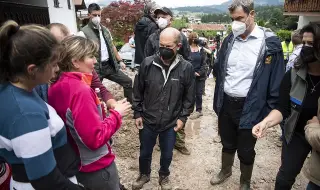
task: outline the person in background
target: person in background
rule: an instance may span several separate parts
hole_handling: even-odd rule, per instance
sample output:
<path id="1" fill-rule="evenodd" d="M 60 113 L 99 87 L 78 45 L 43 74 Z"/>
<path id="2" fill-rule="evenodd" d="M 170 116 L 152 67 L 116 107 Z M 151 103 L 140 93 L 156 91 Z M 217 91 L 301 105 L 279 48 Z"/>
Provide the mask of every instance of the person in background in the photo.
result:
<path id="1" fill-rule="evenodd" d="M 159 49 L 159 40 L 161 31 L 162 31 L 166 28 L 171 27 L 173 19 L 173 15 L 172 11 L 168 8 L 167 7 L 163 7 L 155 10 L 154 13 L 157 19 L 157 23 L 159 27 L 159 29 L 151 35 L 150 36 L 147 41 L 145 47 L 145 57 L 148 57 L 158 53 Z M 190 47 L 188 43 L 187 37 L 182 33 L 181 34 L 182 45 L 183 46 L 179 47 L 178 53 L 183 56 L 185 60 L 189 61 L 191 60 L 190 55 Z"/>
<path id="2" fill-rule="evenodd" d="M 195 94 L 194 84 L 195 76 L 192 64 L 186 61 L 177 53 L 178 49 L 181 45 L 181 34 L 177 29 L 171 28 L 167 28 L 160 33 L 160 46 L 159 53 L 146 58 L 143 62 L 135 78 L 134 87 L 134 101 L 133 108 L 136 125 L 139 130 L 140 147 L 139 168 L 140 174 L 136 181 L 132 185 L 133 190 L 141 189 L 145 183 L 150 182 L 151 164 L 153 149 L 156 143 L 157 136 L 159 136 L 160 146 L 161 151 L 159 177 L 159 182 L 162 190 L 171 190 L 172 188 L 169 178 L 170 173 L 169 169 L 172 159 L 176 136 L 176 132 L 180 130 L 184 127 L 188 117 L 193 110 L 194 106 Z"/>
<path id="3" fill-rule="evenodd" d="M 156 18 L 154 14 L 154 11 L 159 7 L 156 3 L 152 2 L 145 4 L 144 10 L 144 14 L 143 16 L 137 23 L 134 30 L 135 38 L 134 37 L 136 49 L 135 50 L 135 63 L 137 64 L 141 64 L 145 57 L 144 55 L 146 42 L 151 34 L 153 34 L 157 29 L 158 31 L 158 26 L 156 22 Z"/>
<path id="4" fill-rule="evenodd" d="M 300 55 L 295 63 L 294 67 L 286 73 L 282 80 L 280 88 L 278 105 L 275 109 L 271 111 L 269 115 L 263 119 L 260 123 L 253 127 L 252 132 L 255 137 L 260 138 L 264 136 L 268 128 L 273 127 L 284 121 L 284 139 L 282 144 L 281 163 L 276 179 L 275 190 L 290 190 L 295 182 L 296 177 L 300 172 L 306 159 L 312 148 L 306 138 L 304 128 L 308 120 L 311 120 L 313 116 L 317 115 L 318 103 L 317 105 L 320 95 L 320 29 L 316 24 L 310 24 L 301 29 L 301 34 L 303 37 L 303 45 Z"/>
<path id="5" fill-rule="evenodd" d="M 101 82 L 98 75 L 94 69 L 93 74 L 91 85 L 91 88 L 94 89 L 99 88 L 102 96 L 102 100 L 106 103 L 108 109 L 113 108 L 114 108 L 115 104 L 117 103 L 113 96 L 106 88 Z M 71 36 L 69 29 L 64 25 L 60 23 L 52 23 L 47 26 L 53 36 L 60 42 L 64 39 L 69 36 Z M 36 87 L 36 90 L 39 95 L 44 101 L 48 102 L 48 92 L 49 84 L 43 84 L 45 85 L 40 85 Z"/>
<path id="6" fill-rule="evenodd" d="M 191 50 L 191 62 L 193 66 L 195 73 L 196 80 L 195 81 L 195 87 L 196 91 L 195 95 L 196 103 L 196 112 L 193 113 L 190 117 L 190 119 L 196 119 L 202 116 L 203 116 L 202 109 L 202 100 L 203 92 L 205 88 L 206 71 L 207 65 L 206 60 L 207 62 L 207 54 L 203 47 L 199 46 L 200 41 L 197 33 L 194 32 L 189 35 L 189 43 Z M 177 142 L 176 145 L 177 147 Z"/>
<path id="7" fill-rule="evenodd" d="M 100 46 L 97 56 L 97 64 L 95 65 L 95 69 L 99 75 L 101 82 L 105 78 L 115 82 L 122 86 L 124 90 L 124 96 L 129 100 L 127 101 L 132 102 L 132 79 L 125 74 L 119 69 L 125 70 L 126 66 L 118 53 L 118 52 L 112 41 L 113 41 L 111 34 L 107 28 L 101 25 L 100 20 L 101 22 L 101 9 L 99 5 L 95 3 L 93 3 L 88 6 L 88 12 L 90 19 L 89 23 L 84 27 L 81 30 L 77 35 L 85 37 L 94 41 Z"/>
<path id="8" fill-rule="evenodd" d="M 12 168 L 12 174 L 10 190 L 26 190 L 43 189 L 52 190 L 61 189 L 80 190 L 85 188 L 77 184 L 77 180 L 75 176 L 78 172 L 78 167 L 79 161 L 71 146 L 67 142 L 67 133 L 63 122 L 52 107 L 44 102 L 33 89 L 38 85 L 45 84 L 56 74 L 54 73 L 58 70 L 57 61 L 59 45 L 56 39 L 50 34 L 49 30 L 37 25 L 33 25 L 19 26 L 15 21 L 7 21 L 0 29 L 0 113 L 1 143 L 0 156 L 8 162 Z"/>
<path id="9" fill-rule="evenodd" d="M 292 53 L 289 57 L 288 64 L 287 62 L 286 68 L 286 72 L 290 70 L 294 65 L 295 62 L 297 58 L 300 54 L 301 50 L 303 46 L 302 41 L 302 35 L 300 34 L 300 30 L 299 30 L 292 32 L 292 38 L 291 38 L 294 49 Z"/>
<path id="10" fill-rule="evenodd" d="M 281 42 L 282 47 L 284 56 L 285 66 L 288 63 L 289 57 L 292 53 L 294 48 L 294 46 L 290 38 L 286 38 L 285 41 Z"/>
<path id="11" fill-rule="evenodd" d="M 312 152 L 311 157 L 308 162 L 309 163 L 305 164 L 304 171 L 305 176 L 309 179 L 309 183 L 307 187 L 307 190 L 319 190 L 320 188 L 320 136 L 320 125 L 319 121 L 320 115 L 320 98 L 318 101 L 318 111 L 317 115 L 307 122 L 307 124 L 305 127 L 305 136 L 312 148 Z"/>
<path id="12" fill-rule="evenodd" d="M 255 158 L 255 148 L 256 140 L 251 134 L 252 127 L 260 121 L 275 107 L 278 100 L 279 92 L 279 87 L 284 74 L 283 53 L 281 47 L 281 43 L 277 36 L 270 30 L 259 26 L 255 22 L 254 0 L 233 0 L 228 8 L 233 21 L 232 26 L 232 33 L 225 38 L 216 60 L 215 69 L 217 74 L 214 98 L 214 110 L 218 116 L 218 127 L 221 138 L 222 146 L 222 166 L 220 172 L 216 175 L 210 181 L 212 185 L 220 184 L 232 175 L 232 167 L 234 162 L 235 152 L 237 152 L 240 163 L 240 190 L 249 190 Z"/>
<path id="13" fill-rule="evenodd" d="M 188 38 L 189 34 L 187 28 L 186 27 L 182 27 L 178 30 L 185 35 L 188 40 Z"/>
<path id="14" fill-rule="evenodd" d="M 113 134 L 120 128 L 122 121 L 122 117 L 128 113 L 131 106 L 126 100 L 119 101 L 114 108 L 109 110 L 109 115 L 107 118 L 102 109 L 101 104 L 97 95 L 93 89 L 89 87 L 92 79 L 92 74 L 96 60 L 95 56 L 99 49 L 98 45 L 94 41 L 78 36 L 72 36 L 66 38 L 61 42 L 62 46 L 59 63 L 59 67 L 62 72 L 56 81 L 50 86 L 48 97 L 49 104 L 53 106 L 64 122 L 67 127 L 70 142 L 80 157 L 81 163 L 79 167 L 80 172 L 76 175 L 79 182 L 92 190 L 120 190 L 120 183 L 117 169 L 114 161 L 115 157 L 110 146 L 110 140 Z"/>

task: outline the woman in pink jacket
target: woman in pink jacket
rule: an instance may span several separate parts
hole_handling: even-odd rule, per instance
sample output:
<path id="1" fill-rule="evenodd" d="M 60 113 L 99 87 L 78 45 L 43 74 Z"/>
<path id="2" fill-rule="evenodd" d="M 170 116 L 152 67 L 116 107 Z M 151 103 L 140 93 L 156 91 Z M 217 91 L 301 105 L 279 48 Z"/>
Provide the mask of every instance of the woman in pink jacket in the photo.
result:
<path id="1" fill-rule="evenodd" d="M 131 105 L 125 100 L 120 101 L 116 104 L 114 109 L 111 109 L 108 117 L 102 114 L 101 102 L 95 92 L 90 86 L 92 79 L 92 73 L 94 70 L 94 64 L 97 62 L 95 56 L 100 47 L 92 41 L 78 36 L 71 36 L 62 41 L 62 47 L 59 66 L 62 73 L 57 81 L 49 88 L 48 98 L 49 104 L 54 107 L 67 126 L 69 138 L 74 148 L 79 155 L 81 160 L 80 171 L 77 178 L 81 184 L 93 190 L 119 190 L 119 178 L 117 169 L 114 162 L 115 156 L 112 151 L 109 141 L 114 133 L 119 129 L 121 125 L 122 117 L 130 111 Z"/>

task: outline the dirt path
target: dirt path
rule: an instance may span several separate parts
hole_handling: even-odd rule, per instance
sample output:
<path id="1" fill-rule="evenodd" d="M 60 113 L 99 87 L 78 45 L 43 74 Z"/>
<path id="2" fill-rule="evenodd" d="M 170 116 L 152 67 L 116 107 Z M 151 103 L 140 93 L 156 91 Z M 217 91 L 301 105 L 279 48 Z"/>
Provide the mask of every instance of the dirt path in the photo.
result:
<path id="1" fill-rule="evenodd" d="M 217 117 L 212 109 L 214 86 L 214 79 L 208 79 L 206 85 L 206 95 L 203 100 L 204 116 L 197 120 L 189 120 L 186 126 L 186 132 L 187 136 L 186 141 L 187 146 L 192 152 L 190 156 L 184 156 L 174 150 L 173 160 L 170 168 L 171 172 L 171 179 L 174 189 L 185 190 L 213 190 L 238 189 L 239 181 L 239 160 L 236 159 L 233 169 L 233 175 L 224 184 L 216 186 L 211 186 L 209 181 L 212 175 L 220 170 L 221 150 L 222 147 L 220 143 L 216 143 L 212 140 L 217 136 Z M 279 131 L 275 129 L 270 131 L 267 137 L 257 142 L 256 149 L 257 154 L 255 164 L 252 180 L 252 189 L 266 190 L 273 189 L 276 176 L 280 163 L 281 147 L 276 146 L 279 136 Z M 138 132 L 133 124 L 133 121 L 128 117 L 124 122 L 121 130 L 116 135 L 114 149 L 116 153 L 117 157 L 116 161 L 122 182 L 128 189 L 131 189 L 131 185 L 138 175 L 138 159 L 139 151 Z M 153 156 L 151 181 L 143 187 L 144 190 L 156 190 L 159 188 L 158 183 L 158 176 L 157 172 L 159 167 L 160 152 L 154 150 Z M 305 189 L 307 181 L 301 173 L 294 186 L 294 189 Z M 116 97 L 119 99 L 122 93 L 119 87 L 107 81 L 106 85 L 113 93 L 117 90 Z"/>

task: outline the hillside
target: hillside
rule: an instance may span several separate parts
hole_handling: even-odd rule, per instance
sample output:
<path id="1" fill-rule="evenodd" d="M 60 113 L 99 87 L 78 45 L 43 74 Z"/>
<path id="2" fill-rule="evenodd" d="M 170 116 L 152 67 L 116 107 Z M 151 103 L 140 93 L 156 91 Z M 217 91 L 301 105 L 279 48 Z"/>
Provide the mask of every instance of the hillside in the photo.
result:
<path id="1" fill-rule="evenodd" d="M 182 7 L 174 8 L 173 10 L 181 12 L 188 12 L 207 13 L 205 14 L 212 13 L 222 13 L 227 11 L 228 9 L 228 7 L 231 2 L 231 0 L 228 1 L 219 5 L 205 6 L 194 6 Z M 284 0 L 256 0 L 255 2 L 255 6 L 276 5 L 283 5 Z"/>

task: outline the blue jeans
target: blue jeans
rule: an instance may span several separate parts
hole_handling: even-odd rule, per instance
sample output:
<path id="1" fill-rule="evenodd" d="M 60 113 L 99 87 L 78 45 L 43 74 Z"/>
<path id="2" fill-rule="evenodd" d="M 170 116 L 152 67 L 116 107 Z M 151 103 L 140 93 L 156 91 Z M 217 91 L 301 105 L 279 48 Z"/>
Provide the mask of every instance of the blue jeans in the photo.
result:
<path id="1" fill-rule="evenodd" d="M 139 165 L 140 173 L 143 174 L 149 175 L 151 172 L 151 165 L 153 149 L 156 143 L 157 136 L 159 135 L 159 142 L 161 151 L 160 166 L 159 175 L 162 176 L 169 176 L 170 174 L 169 167 L 171 163 L 173 154 L 173 151 L 176 139 L 176 133 L 173 128 L 171 128 L 165 131 L 159 133 L 159 132 L 154 131 L 147 126 L 145 124 L 143 129 L 139 131 L 140 146 L 140 150 Z"/>
<path id="2" fill-rule="evenodd" d="M 306 190 L 320 190 L 320 186 L 317 185 L 310 181 L 308 185 Z"/>

